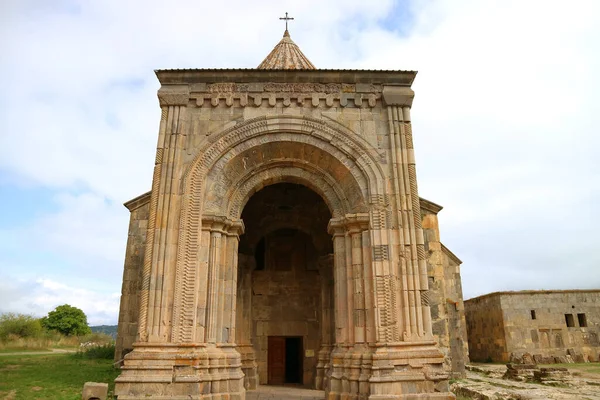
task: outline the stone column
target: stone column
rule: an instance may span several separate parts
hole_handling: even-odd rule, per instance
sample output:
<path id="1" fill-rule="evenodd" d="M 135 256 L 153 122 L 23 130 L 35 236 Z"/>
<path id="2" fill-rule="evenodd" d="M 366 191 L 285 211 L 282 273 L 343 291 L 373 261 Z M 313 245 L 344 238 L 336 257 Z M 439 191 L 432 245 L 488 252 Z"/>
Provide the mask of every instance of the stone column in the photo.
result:
<path id="1" fill-rule="evenodd" d="M 334 285 L 333 272 L 334 257 L 331 253 L 330 255 L 320 257 L 318 262 L 321 279 L 321 347 L 318 353 L 318 360 L 316 370 L 315 388 L 319 390 L 323 390 L 328 387 L 329 383 L 328 373 L 330 369 L 330 359 L 331 353 L 335 339 L 335 323 L 333 319 L 334 290 L 333 283 Z"/>
<path id="2" fill-rule="evenodd" d="M 365 257 L 365 253 L 370 251 L 368 230 L 370 217 L 366 214 L 349 214 L 342 218 L 332 219 L 329 224 L 329 231 L 334 235 L 334 260 L 336 333 L 340 330 L 342 334 L 336 334 L 336 341 L 334 349 L 331 354 L 331 371 L 329 379 L 329 386 L 325 387 L 328 399 L 366 399 L 368 395 L 368 380 L 370 373 L 371 356 L 372 350 L 367 341 L 368 324 L 373 325 L 372 311 L 367 309 L 367 304 L 372 305 L 371 294 L 365 291 L 366 284 L 365 277 L 371 277 L 369 257 Z"/>
<path id="3" fill-rule="evenodd" d="M 236 337 L 237 349 L 241 356 L 242 370 L 244 373 L 244 386 L 246 390 L 255 390 L 258 386 L 258 377 L 256 357 L 252 342 L 252 317 L 251 312 L 252 308 L 251 304 L 252 298 L 252 272 L 255 268 L 255 262 L 254 257 L 242 254 L 238 255 L 238 270 L 236 320 Z"/>
<path id="4" fill-rule="evenodd" d="M 168 342 L 171 338 L 170 322 L 172 318 L 173 292 L 181 199 L 179 188 L 181 168 L 180 157 L 185 141 L 179 138 L 186 129 L 186 111 L 189 98 L 188 87 L 169 90 L 161 89 L 158 94 L 162 111 L 153 177 L 144 262 L 142 272 L 142 287 L 140 293 L 140 306 L 138 330 L 139 342 Z"/>
<path id="5" fill-rule="evenodd" d="M 330 360 L 329 385 L 327 395 L 327 400 L 334 400 L 339 399 L 344 390 L 343 386 L 344 374 L 344 357 L 349 346 L 348 339 L 347 315 L 349 307 L 348 305 L 347 288 L 346 247 L 345 231 L 342 225 L 332 220 L 329 225 L 329 233 L 333 235 L 334 262 L 333 266 L 335 307 L 334 311 L 335 331 L 335 345 L 331 353 Z"/>
<path id="6" fill-rule="evenodd" d="M 390 234 L 384 243 L 385 235 L 372 236 L 374 282 L 377 313 L 375 350 L 372 361 L 372 372 L 369 381 L 369 399 L 389 400 L 414 398 L 416 392 L 421 399 L 454 399 L 448 388 L 448 373 L 443 368 L 443 355 L 437 347 L 431 331 L 431 320 L 428 302 L 428 285 L 425 253 L 416 175 L 410 118 L 410 108 L 414 94 L 410 88 L 398 86 L 385 86 L 382 93 L 384 104 L 387 108 L 389 130 L 390 188 L 390 203 L 393 209 L 387 228 Z"/>
<path id="7" fill-rule="evenodd" d="M 237 276 L 237 252 L 239 236 L 244 230 L 243 222 L 239 220 L 232 220 L 224 216 L 205 215 L 202 220 L 202 230 L 210 233 L 210 246 L 207 252 L 208 258 L 208 269 L 206 285 L 206 327 L 204 340 L 208 355 L 208 378 L 211 382 L 210 394 L 244 397 L 244 377 L 240 355 L 236 349 L 235 339 Z"/>

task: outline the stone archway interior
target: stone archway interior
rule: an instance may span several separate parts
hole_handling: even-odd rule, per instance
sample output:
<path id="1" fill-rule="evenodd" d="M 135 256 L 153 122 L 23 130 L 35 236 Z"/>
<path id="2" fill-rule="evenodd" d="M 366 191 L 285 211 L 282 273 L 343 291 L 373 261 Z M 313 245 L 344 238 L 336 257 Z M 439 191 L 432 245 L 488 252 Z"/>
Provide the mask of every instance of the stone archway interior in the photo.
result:
<path id="1" fill-rule="evenodd" d="M 317 366 L 317 355 L 322 342 L 322 303 L 321 276 L 319 272 L 320 259 L 332 253 L 332 238 L 327 232 L 327 225 L 331 217 L 328 207 L 319 195 L 302 185 L 291 183 L 278 183 L 266 187 L 255 193 L 246 204 L 241 215 L 246 229 L 239 242 L 237 314 L 237 342 L 246 376 L 246 388 L 255 388 L 257 383 L 270 384 L 300 383 L 306 386 L 314 386 Z M 279 367 L 269 363 L 269 344 L 272 337 L 300 339 L 302 351 L 286 355 L 286 363 Z M 292 372 L 297 367 L 300 373 Z"/>

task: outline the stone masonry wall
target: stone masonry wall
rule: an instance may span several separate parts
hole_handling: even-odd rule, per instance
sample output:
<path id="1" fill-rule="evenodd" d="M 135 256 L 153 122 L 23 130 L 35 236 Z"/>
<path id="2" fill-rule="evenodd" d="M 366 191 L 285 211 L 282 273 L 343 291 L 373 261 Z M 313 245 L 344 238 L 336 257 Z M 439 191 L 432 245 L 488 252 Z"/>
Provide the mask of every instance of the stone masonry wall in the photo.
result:
<path id="1" fill-rule="evenodd" d="M 500 296 L 503 313 L 508 357 L 518 360 L 522 358 L 523 354 L 528 353 L 535 358 L 537 362 L 549 363 L 554 362 L 564 362 L 568 354 L 575 362 L 592 361 L 599 361 L 600 349 L 599 337 L 600 333 L 600 290 L 574 290 L 572 291 L 531 291 L 502 293 Z"/>
<path id="2" fill-rule="evenodd" d="M 296 264 L 290 271 L 276 271 L 270 270 L 256 271 L 252 272 L 252 312 L 254 336 L 253 342 L 257 359 L 259 379 L 260 384 L 266 384 L 268 379 L 267 373 L 268 351 L 268 336 L 302 337 L 304 352 L 309 351 L 310 357 L 304 357 L 303 364 L 303 384 L 309 388 L 313 383 L 316 365 L 316 356 L 320 343 L 320 326 L 319 322 L 320 298 L 320 278 L 317 271 L 308 271 L 305 266 Z"/>
<path id="3" fill-rule="evenodd" d="M 125 204 L 131 211 L 124 267 L 122 288 L 115 356 L 115 361 L 120 362 L 125 354 L 132 350 L 132 345 L 136 338 L 138 326 L 139 300 L 139 293 L 141 282 L 141 274 L 144 257 L 147 225 L 149 214 L 149 205 L 150 195 L 147 193 L 132 200 Z"/>
<path id="4" fill-rule="evenodd" d="M 468 346 L 465 314 L 460 273 L 460 262 L 442 243 L 442 251 L 446 257 L 443 258 L 444 264 L 444 281 L 447 297 L 445 303 L 446 317 L 449 335 L 449 356 L 454 377 L 466 377 L 465 365 L 469 360 Z"/>
<path id="5" fill-rule="evenodd" d="M 486 295 L 464 301 L 468 341 L 469 347 L 469 357 L 471 361 L 481 362 L 485 362 L 489 361 L 498 362 L 508 361 L 509 355 L 506 344 L 503 315 L 499 296 Z"/>
<path id="6" fill-rule="evenodd" d="M 460 261 L 446 247 L 441 244 L 437 214 L 442 207 L 421 198 L 421 211 L 425 242 L 425 248 L 428 253 L 427 263 L 430 292 L 430 303 L 433 332 L 441 349 L 446 357 L 446 364 L 454 377 L 465 377 L 465 364 L 468 359 L 468 349 L 466 339 L 466 331 L 461 283 L 460 278 Z"/>

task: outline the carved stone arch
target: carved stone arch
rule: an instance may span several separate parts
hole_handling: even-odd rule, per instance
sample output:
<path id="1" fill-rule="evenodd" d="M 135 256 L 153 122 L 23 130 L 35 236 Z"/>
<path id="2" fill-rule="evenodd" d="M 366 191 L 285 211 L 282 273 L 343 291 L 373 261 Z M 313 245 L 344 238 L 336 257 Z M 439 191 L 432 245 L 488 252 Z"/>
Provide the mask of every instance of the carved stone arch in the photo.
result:
<path id="1" fill-rule="evenodd" d="M 304 134 L 289 138 L 293 141 L 302 141 L 309 137 L 319 138 L 323 142 L 328 143 L 346 154 L 351 162 L 367 177 L 369 183 L 367 188 L 369 199 L 381 197 L 385 191 L 385 175 L 382 168 L 381 162 L 385 160 L 385 153 L 377 154 L 365 139 L 342 125 L 333 121 L 324 121 L 306 116 L 300 117 L 294 116 L 280 115 L 278 116 L 263 116 L 251 119 L 210 137 L 208 142 L 199 152 L 182 177 L 183 184 L 180 186 L 185 193 L 190 193 L 190 189 L 197 189 L 203 178 L 213 166 L 216 161 L 237 144 L 254 137 L 276 132 L 300 133 Z"/>
<path id="2" fill-rule="evenodd" d="M 355 208 L 360 208 L 360 204 L 368 204 L 369 198 L 369 179 L 357 165 L 355 160 L 329 142 L 324 141 L 314 136 L 295 132 L 269 132 L 262 136 L 250 138 L 237 144 L 219 158 L 207 172 L 204 182 L 204 197 L 201 201 L 206 206 L 222 201 L 218 194 L 222 195 L 231 188 L 235 187 L 239 176 L 248 172 L 259 168 L 266 162 L 275 162 L 279 161 L 285 164 L 308 168 L 312 165 L 315 173 L 325 173 L 338 182 L 338 186 L 345 189 L 342 197 L 346 197 Z"/>
<path id="3" fill-rule="evenodd" d="M 297 160 L 289 161 L 277 160 L 265 163 L 243 175 L 229 189 L 226 193 L 222 194 L 222 200 L 219 204 L 206 204 L 210 207 L 216 207 L 233 219 L 240 218 L 243 208 L 252 195 L 264 187 L 281 182 L 297 183 L 307 187 L 319 195 L 327 205 L 333 217 L 344 215 L 354 209 L 362 211 L 367 207 L 362 203 L 352 204 L 344 195 L 344 191 L 328 173 L 310 164 L 298 162 Z"/>
<path id="4" fill-rule="evenodd" d="M 207 144 L 200 149 L 196 157 L 182 176 L 181 211 L 175 277 L 175 294 L 173 314 L 173 337 L 178 341 L 193 341 L 193 330 L 188 321 L 192 320 L 190 314 L 197 294 L 189 283 L 196 280 L 200 251 L 200 239 L 202 232 L 202 217 L 207 213 L 206 204 L 216 203 L 209 198 L 213 188 L 221 188 L 220 194 L 237 179 L 234 167 L 230 176 L 222 172 L 225 166 L 243 163 L 242 153 L 247 154 L 254 149 L 273 148 L 275 143 L 282 148 L 288 146 L 289 152 L 304 151 L 294 156 L 271 150 L 274 154 L 263 157 L 271 161 L 285 160 L 299 171 L 308 171 L 316 159 L 312 154 L 325 154 L 328 160 L 335 164 L 330 170 L 333 180 L 345 179 L 346 185 L 331 185 L 336 189 L 322 188 L 319 193 L 330 201 L 333 215 L 342 215 L 347 211 L 359 212 L 370 204 L 383 205 L 385 194 L 385 175 L 380 164 L 383 155 L 378 155 L 363 138 L 337 124 L 307 117 L 287 116 L 263 116 L 240 124 L 210 138 Z M 314 186 L 316 173 L 312 173 L 309 178 L 301 178 L 304 184 Z M 237 203 L 242 204 L 258 185 L 249 187 L 243 199 Z M 300 179 L 287 172 L 286 179 Z M 361 201 L 352 201 L 352 196 L 359 196 Z M 220 216 L 225 219 L 230 214 L 223 212 Z M 217 207 L 225 212 L 229 207 Z M 239 206 L 236 215 L 240 216 L 241 210 Z M 358 186 L 355 190 L 343 190 Z M 343 203 L 349 199 L 348 205 Z"/>

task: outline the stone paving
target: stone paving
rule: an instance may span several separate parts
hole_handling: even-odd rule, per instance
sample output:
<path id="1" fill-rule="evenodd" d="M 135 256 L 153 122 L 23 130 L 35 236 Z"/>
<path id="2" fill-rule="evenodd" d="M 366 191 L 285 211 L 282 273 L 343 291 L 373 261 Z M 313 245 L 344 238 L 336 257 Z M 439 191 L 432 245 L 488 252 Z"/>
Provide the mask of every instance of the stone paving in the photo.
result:
<path id="1" fill-rule="evenodd" d="M 301 387 L 287 386 L 276 386 L 260 385 L 257 390 L 247 391 L 246 394 L 246 400 L 276 400 L 280 399 L 285 400 L 323 400 L 325 396 L 324 391 L 318 390 L 306 389 Z"/>

